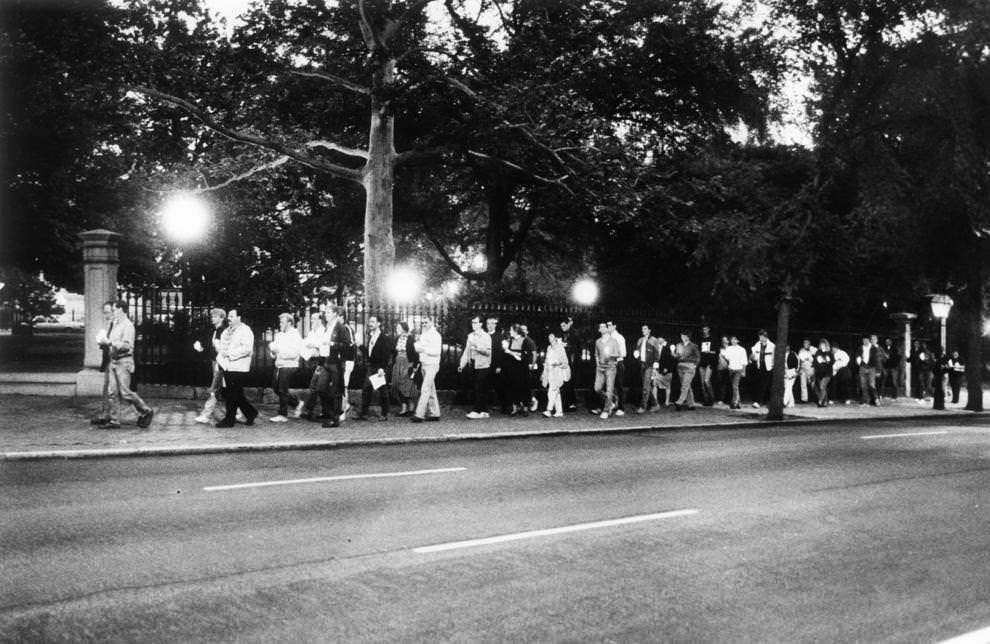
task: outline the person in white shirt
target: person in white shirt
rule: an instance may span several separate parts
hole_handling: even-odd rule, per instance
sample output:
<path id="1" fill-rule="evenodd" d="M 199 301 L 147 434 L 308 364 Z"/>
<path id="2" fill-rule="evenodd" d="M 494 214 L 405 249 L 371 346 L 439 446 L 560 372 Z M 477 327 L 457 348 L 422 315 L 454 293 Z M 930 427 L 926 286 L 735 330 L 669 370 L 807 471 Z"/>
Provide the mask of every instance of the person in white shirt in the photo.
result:
<path id="1" fill-rule="evenodd" d="M 490 418 L 488 398 L 490 386 L 489 382 L 492 362 L 492 338 L 483 328 L 481 316 L 474 316 L 471 321 L 473 331 L 467 336 L 458 369 L 460 373 L 467 367 L 472 367 L 474 397 L 472 410 L 465 415 L 470 419 L 481 419 Z"/>
<path id="2" fill-rule="evenodd" d="M 133 352 L 135 340 L 135 328 L 128 316 L 128 304 L 124 299 L 106 303 L 113 306 L 113 317 L 102 343 L 107 346 L 109 354 L 107 393 L 109 398 L 109 416 L 105 423 L 99 424 L 103 428 L 120 428 L 121 400 L 130 403 L 138 414 L 137 425 L 141 428 L 148 428 L 155 413 L 130 386 L 135 367 Z"/>
<path id="3" fill-rule="evenodd" d="M 274 339 L 269 344 L 269 351 L 275 362 L 275 370 L 273 380 L 273 387 L 278 397 L 279 403 L 278 415 L 271 417 L 270 422 L 287 422 L 288 409 L 290 405 L 295 408 L 299 401 L 289 391 L 290 384 L 298 370 L 300 357 L 303 347 L 302 339 L 298 331 L 293 324 L 293 316 L 288 313 L 283 313 L 278 316 L 279 324 L 279 331 L 275 333 Z M 298 410 L 293 414 L 298 418 Z"/>
<path id="4" fill-rule="evenodd" d="M 849 367 L 851 360 L 850 355 L 838 346 L 833 343 L 832 350 L 835 360 L 833 367 L 834 378 L 833 385 L 836 398 L 844 400 L 847 405 L 851 403 L 852 384 L 852 375 Z"/>
<path id="5" fill-rule="evenodd" d="M 810 339 L 806 338 L 802 340 L 802 347 L 798 350 L 799 369 L 798 374 L 800 393 L 800 402 L 805 403 L 810 401 L 813 395 L 814 365 L 815 348 L 812 345 Z"/>
<path id="6" fill-rule="evenodd" d="M 230 309 L 228 313 L 228 327 L 222 334 L 218 356 L 218 364 L 222 371 L 227 385 L 226 412 L 224 419 L 217 423 L 216 427 L 225 428 L 234 427 L 237 409 L 243 411 L 246 425 L 253 425 L 258 412 L 245 397 L 244 388 L 249 373 L 254 350 L 254 334 L 248 325 L 244 324 L 237 309 Z"/>
<path id="7" fill-rule="evenodd" d="M 730 344 L 721 350 L 721 355 L 726 359 L 729 375 L 732 393 L 730 407 L 732 409 L 740 409 L 740 382 L 744 375 L 748 360 L 747 352 L 739 343 L 739 339 L 735 336 L 731 336 L 729 340 Z"/>
<path id="8" fill-rule="evenodd" d="M 433 319 L 425 318 L 422 324 L 422 333 L 415 343 L 415 349 L 419 355 L 423 378 L 420 395 L 415 412 L 411 419 L 412 422 L 435 421 L 439 420 L 440 410 L 435 381 L 439 368 L 442 351 L 442 339 L 434 324 Z"/>
<path id="9" fill-rule="evenodd" d="M 567 355 L 563 344 L 556 331 L 551 329 L 548 333 L 548 342 L 541 381 L 548 391 L 547 408 L 543 413 L 545 417 L 563 417 L 563 405 L 561 397 L 561 386 L 570 379 L 571 373 Z"/>
<path id="10" fill-rule="evenodd" d="M 614 416 L 625 416 L 624 408 L 625 394 L 624 382 L 625 380 L 625 363 L 627 356 L 627 346 L 625 338 L 617 329 L 614 322 L 610 320 L 606 322 L 609 333 L 617 340 L 619 348 L 619 354 L 616 368 L 614 388 L 615 401 Z"/>

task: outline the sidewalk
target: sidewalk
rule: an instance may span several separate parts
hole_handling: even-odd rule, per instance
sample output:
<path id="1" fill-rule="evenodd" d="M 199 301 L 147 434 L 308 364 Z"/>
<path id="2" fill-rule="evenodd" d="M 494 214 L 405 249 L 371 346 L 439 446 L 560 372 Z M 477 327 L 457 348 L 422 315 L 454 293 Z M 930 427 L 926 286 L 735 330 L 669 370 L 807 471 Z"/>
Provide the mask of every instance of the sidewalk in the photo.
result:
<path id="1" fill-rule="evenodd" d="M 321 449 L 349 446 L 400 444 L 593 433 L 624 432 L 652 429 L 669 430 L 692 428 L 741 428 L 771 425 L 764 419 L 766 410 L 747 407 L 733 412 L 723 405 L 680 412 L 668 409 L 636 415 L 633 407 L 625 416 L 602 420 L 582 408 L 559 418 L 545 418 L 540 412 L 525 418 L 507 417 L 494 413 L 490 419 L 469 420 L 464 417 L 466 407 L 443 407 L 440 422 L 413 423 L 407 418 L 357 420 L 349 417 L 339 428 L 325 429 L 318 422 L 298 420 L 275 424 L 267 420 L 277 412 L 273 405 L 258 405 L 261 414 L 254 425 L 222 429 L 193 422 L 202 402 L 189 400 L 155 399 L 146 400 L 157 412 L 149 429 L 137 428 L 133 411 L 126 412 L 121 429 L 99 429 L 88 422 L 99 413 L 99 399 L 16 395 L 0 395 L 0 460 L 11 460 L 149 455 L 171 455 L 299 449 Z M 885 400 L 880 407 L 838 404 L 824 409 L 808 403 L 787 409 L 783 423 L 821 423 L 867 419 L 945 418 L 954 415 L 974 416 L 964 409 L 965 395 L 959 405 L 947 404 L 944 412 L 931 409 L 931 401 L 921 404 L 912 399 Z"/>

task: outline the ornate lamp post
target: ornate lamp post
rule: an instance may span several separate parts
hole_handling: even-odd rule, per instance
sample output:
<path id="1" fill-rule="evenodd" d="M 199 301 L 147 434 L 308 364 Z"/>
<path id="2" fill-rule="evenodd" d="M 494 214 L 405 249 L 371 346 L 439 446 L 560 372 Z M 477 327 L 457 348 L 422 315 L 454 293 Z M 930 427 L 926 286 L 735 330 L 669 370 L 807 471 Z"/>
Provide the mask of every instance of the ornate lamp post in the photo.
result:
<path id="1" fill-rule="evenodd" d="M 933 316 L 940 321 L 940 345 L 944 353 L 947 353 L 947 319 L 954 302 L 950 296 L 943 294 L 932 294 L 930 303 Z"/>

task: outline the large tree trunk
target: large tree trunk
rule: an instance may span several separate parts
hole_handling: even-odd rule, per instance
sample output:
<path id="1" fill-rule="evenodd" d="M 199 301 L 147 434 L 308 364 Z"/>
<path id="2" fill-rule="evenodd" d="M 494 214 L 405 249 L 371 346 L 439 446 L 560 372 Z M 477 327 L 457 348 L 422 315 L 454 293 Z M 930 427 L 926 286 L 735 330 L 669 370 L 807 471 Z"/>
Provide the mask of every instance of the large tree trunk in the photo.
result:
<path id="1" fill-rule="evenodd" d="M 982 356 L 984 293 L 984 282 L 982 252 L 984 245 L 983 239 L 978 237 L 972 240 L 972 247 L 969 254 L 969 281 L 968 295 L 970 299 L 969 306 L 971 319 L 967 325 L 968 331 L 968 347 L 966 359 L 967 404 L 965 409 L 973 411 L 983 411 L 983 400 L 982 377 L 983 361 Z"/>
<path id="2" fill-rule="evenodd" d="M 789 327 L 792 305 L 792 297 L 788 291 L 780 299 L 778 306 L 778 313 L 776 337 L 776 348 L 774 354 L 774 359 L 770 399 L 768 405 L 767 420 L 783 420 L 786 358 L 789 332 Z"/>
<path id="3" fill-rule="evenodd" d="M 396 152 L 394 146 L 394 118 L 388 114 L 387 109 L 377 98 L 373 98 L 372 103 L 367 162 L 364 169 L 363 184 L 366 191 L 366 201 L 364 227 L 364 285 L 365 297 L 368 302 L 381 303 L 385 300 L 384 284 L 394 264 L 395 250 L 393 231 L 393 193 Z M 382 85 L 386 87 L 394 82 L 394 60 L 383 64 Z"/>

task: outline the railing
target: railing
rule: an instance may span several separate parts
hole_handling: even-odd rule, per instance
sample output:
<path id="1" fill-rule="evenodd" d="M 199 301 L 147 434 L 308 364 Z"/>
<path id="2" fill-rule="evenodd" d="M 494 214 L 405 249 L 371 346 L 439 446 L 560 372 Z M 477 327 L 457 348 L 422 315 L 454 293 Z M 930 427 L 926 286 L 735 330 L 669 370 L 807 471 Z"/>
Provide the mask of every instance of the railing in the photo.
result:
<path id="1" fill-rule="evenodd" d="M 662 311 L 641 309 L 613 310 L 567 306 L 485 304 L 438 301 L 404 305 L 366 305 L 358 300 L 345 303 L 345 319 L 352 328 L 357 344 L 365 344 L 368 317 L 375 315 L 392 335 L 399 321 L 406 321 L 413 332 L 418 332 L 422 320 L 428 316 L 434 320 L 444 342 L 438 382 L 439 388 L 460 388 L 457 366 L 472 316 L 498 316 L 500 331 L 515 323 L 526 324 L 541 353 L 545 350 L 548 330 L 558 330 L 561 319 L 573 318 L 572 336 L 578 344 L 577 362 L 573 367 L 577 386 L 589 386 L 593 379 L 593 349 L 599 321 L 612 320 L 627 340 L 630 355 L 644 323 L 649 325 L 654 335 L 676 342 L 682 329 L 691 329 L 696 338 L 700 323 L 664 319 Z M 197 353 L 192 346 L 197 339 L 205 343 L 212 329 L 208 313 L 213 304 L 205 297 L 188 296 L 176 289 L 153 289 L 140 294 L 122 293 L 137 328 L 137 377 L 142 383 L 180 385 L 206 385 L 210 377 L 210 365 L 205 353 Z M 309 331 L 309 311 L 320 304 L 289 307 L 246 307 L 238 309 L 241 317 L 255 335 L 255 350 L 251 370 L 251 384 L 258 386 L 270 384 L 274 363 L 266 347 L 274 336 L 278 315 L 286 311 L 294 315 L 297 328 L 304 337 Z M 821 334 L 851 351 L 859 344 L 859 332 L 806 333 L 796 328 L 791 337 L 809 337 L 816 343 Z M 720 335 L 736 334 L 747 349 L 756 339 L 756 327 L 718 327 L 713 324 L 714 332 Z M 350 387 L 359 387 L 364 377 L 360 358 L 350 381 Z M 301 368 L 296 386 L 305 387 L 309 375 Z"/>

